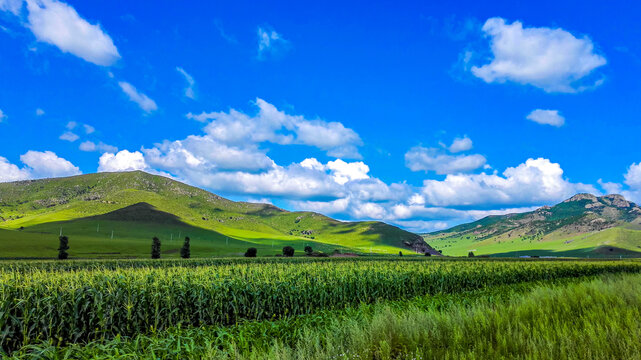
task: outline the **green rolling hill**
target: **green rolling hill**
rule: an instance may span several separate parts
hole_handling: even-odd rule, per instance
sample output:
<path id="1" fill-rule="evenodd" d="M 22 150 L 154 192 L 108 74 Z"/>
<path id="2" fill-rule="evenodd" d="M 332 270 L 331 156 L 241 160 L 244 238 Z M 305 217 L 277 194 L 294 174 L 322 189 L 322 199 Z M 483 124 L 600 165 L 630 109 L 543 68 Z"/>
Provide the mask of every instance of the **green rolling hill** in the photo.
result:
<path id="1" fill-rule="evenodd" d="M 474 222 L 457 226 L 450 229 L 423 235 L 426 241 L 434 248 L 442 251 L 444 255 L 465 256 L 471 251 L 476 255 L 509 256 L 561 256 L 584 257 L 641 257 L 641 207 L 627 200 L 620 195 L 608 195 L 599 197 L 589 194 L 580 194 L 552 207 L 543 207 L 531 212 L 498 216 L 489 216 Z"/>
<path id="2" fill-rule="evenodd" d="M 71 257 L 149 257 L 151 237 L 158 236 L 163 244 L 163 256 L 176 257 L 185 235 L 191 238 L 192 256 L 226 256 L 241 255 L 249 247 L 257 247 L 260 255 L 279 254 L 283 246 L 290 245 L 300 252 L 307 245 L 324 252 L 338 250 L 363 253 L 397 253 L 403 251 L 435 252 L 417 235 L 381 222 L 341 222 L 314 212 L 289 212 L 271 205 L 231 201 L 201 189 L 163 177 L 137 171 L 133 172 L 90 174 L 70 177 L 5 183 L 0 183 L 0 258 L 47 258 L 56 256 L 57 238 L 61 233 L 70 237 Z"/>

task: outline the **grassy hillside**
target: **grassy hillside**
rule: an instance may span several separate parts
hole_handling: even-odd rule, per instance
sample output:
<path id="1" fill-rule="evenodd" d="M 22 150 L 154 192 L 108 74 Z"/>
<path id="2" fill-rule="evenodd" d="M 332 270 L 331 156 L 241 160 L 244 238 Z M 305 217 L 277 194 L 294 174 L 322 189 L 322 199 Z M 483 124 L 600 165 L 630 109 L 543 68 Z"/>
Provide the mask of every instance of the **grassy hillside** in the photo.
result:
<path id="1" fill-rule="evenodd" d="M 579 194 L 553 207 L 543 207 L 532 212 L 487 217 L 472 223 L 460 225 L 447 230 L 424 235 L 427 242 L 447 255 L 458 256 L 466 256 L 470 251 L 477 255 L 514 256 L 568 256 L 591 257 L 641 257 L 641 208 L 618 195 L 610 195 L 599 197 L 587 194 Z"/>
<path id="2" fill-rule="evenodd" d="M 310 212 L 288 212 L 271 205 L 231 201 L 208 192 L 170 179 L 137 171 L 138 172 L 92 174 L 63 178 L 36 180 L 0 184 L 0 257 L 54 257 L 58 236 L 61 232 L 71 238 L 71 256 L 92 257 L 135 257 L 148 255 L 151 237 L 160 236 L 166 256 L 177 256 L 183 237 L 187 235 L 192 239 L 192 255 L 199 256 L 242 254 L 248 246 L 258 247 L 260 254 L 277 253 L 285 245 L 291 245 L 301 251 L 306 244 L 323 251 L 338 249 L 361 252 L 392 253 L 417 247 L 421 250 L 429 250 L 421 237 L 393 226 L 378 222 L 340 222 L 319 214 Z"/>

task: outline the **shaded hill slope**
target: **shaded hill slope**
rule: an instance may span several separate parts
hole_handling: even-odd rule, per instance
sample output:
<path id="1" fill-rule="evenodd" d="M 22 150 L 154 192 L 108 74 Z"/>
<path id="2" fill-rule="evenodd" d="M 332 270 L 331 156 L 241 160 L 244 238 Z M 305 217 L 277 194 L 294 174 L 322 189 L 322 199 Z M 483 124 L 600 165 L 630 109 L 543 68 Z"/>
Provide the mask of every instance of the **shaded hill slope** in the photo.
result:
<path id="1" fill-rule="evenodd" d="M 381 222 L 341 222 L 314 212 L 289 212 L 271 205 L 232 201 L 198 188 L 163 177 L 137 171 L 134 172 L 90 174 L 70 177 L 6 183 L 0 183 L 0 228 L 17 230 L 23 227 L 25 232 L 40 231 L 54 224 L 59 227 L 66 222 L 97 220 L 96 216 L 108 214 L 108 222 L 128 221 L 130 225 L 137 222 L 156 223 L 169 226 L 178 222 L 194 228 L 210 231 L 228 238 L 255 243 L 268 242 L 275 239 L 321 243 L 364 252 L 395 253 L 402 249 L 430 250 L 421 237 L 398 228 Z"/>

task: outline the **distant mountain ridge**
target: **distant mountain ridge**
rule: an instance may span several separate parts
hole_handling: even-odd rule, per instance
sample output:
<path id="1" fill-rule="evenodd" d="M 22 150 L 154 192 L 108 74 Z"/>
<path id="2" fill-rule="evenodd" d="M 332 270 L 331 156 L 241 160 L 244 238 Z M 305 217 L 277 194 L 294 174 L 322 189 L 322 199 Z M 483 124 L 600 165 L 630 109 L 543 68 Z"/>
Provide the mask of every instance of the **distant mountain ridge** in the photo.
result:
<path id="1" fill-rule="evenodd" d="M 451 242 L 455 239 L 463 239 L 458 243 L 464 243 L 466 239 L 469 250 L 491 246 L 493 250 L 500 250 L 500 244 L 504 244 L 506 249 L 512 251 L 520 247 L 516 240 L 520 240 L 523 251 L 532 248 L 543 249 L 547 241 L 551 251 L 563 249 L 563 246 L 556 246 L 555 240 L 565 239 L 564 244 L 570 244 L 579 238 L 594 237 L 596 233 L 611 234 L 611 241 L 606 240 L 593 244 L 595 247 L 613 245 L 617 239 L 615 228 L 627 238 L 639 239 L 625 244 L 624 249 L 637 252 L 641 250 L 641 207 L 617 194 L 612 194 L 598 197 L 592 194 L 580 193 L 554 206 L 545 206 L 530 212 L 503 215 L 489 216 L 471 223 L 459 225 L 449 229 L 424 235 L 428 242 L 433 245 L 440 241 L 441 247 L 457 247 Z M 445 244 L 449 238 L 450 244 Z"/>
<path id="2" fill-rule="evenodd" d="M 272 205 L 232 201 L 209 192 L 171 179 L 138 171 L 133 172 L 88 174 L 71 177 L 0 183 L 0 230 L 20 230 L 32 234 L 50 231 L 54 227 L 76 231 L 80 235 L 90 237 L 99 236 L 91 233 L 89 223 L 96 223 L 96 233 L 100 232 L 99 221 L 116 222 L 120 228 L 135 227 L 135 223 L 155 224 L 167 229 L 178 226 L 186 226 L 211 232 L 215 241 L 234 239 L 259 245 L 272 244 L 277 240 L 283 243 L 289 241 L 339 247 L 356 251 L 396 253 L 400 250 L 436 253 L 419 236 L 385 223 L 373 221 L 361 222 L 341 222 L 314 212 L 289 212 Z M 2 247 L 2 236 L 0 236 L 0 250 Z M 183 235 L 188 230 L 180 230 Z"/>

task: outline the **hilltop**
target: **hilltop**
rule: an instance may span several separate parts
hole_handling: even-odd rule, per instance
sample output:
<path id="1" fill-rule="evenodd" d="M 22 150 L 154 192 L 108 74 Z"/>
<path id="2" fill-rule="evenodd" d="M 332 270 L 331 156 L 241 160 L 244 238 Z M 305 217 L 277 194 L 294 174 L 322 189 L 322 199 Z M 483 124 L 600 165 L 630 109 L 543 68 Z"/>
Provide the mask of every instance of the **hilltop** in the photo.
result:
<path id="1" fill-rule="evenodd" d="M 49 257 L 57 245 L 56 238 L 61 232 L 76 241 L 75 249 L 78 256 L 147 256 L 150 237 L 159 235 L 170 250 L 178 249 L 184 235 L 190 235 L 194 250 L 220 255 L 241 254 L 249 246 L 257 247 L 264 253 L 277 253 L 284 244 L 290 244 L 301 251 L 305 244 L 324 251 L 340 250 L 367 253 L 397 253 L 402 250 L 433 251 L 420 236 L 381 222 L 342 222 L 314 212 L 290 212 L 271 205 L 232 201 L 209 192 L 168 178 L 139 171 L 130 172 L 89 174 L 69 177 L 13 182 L 0 184 L 0 257 Z"/>
<path id="2" fill-rule="evenodd" d="M 511 255 L 586 256 L 641 256 L 641 207 L 619 195 L 614 194 L 598 197 L 591 194 L 578 194 L 554 206 L 545 206 L 530 212 L 497 216 L 489 216 L 474 222 L 453 227 L 449 229 L 424 235 L 427 242 L 440 250 L 445 254 L 462 256 L 471 251 L 478 254 Z"/>

